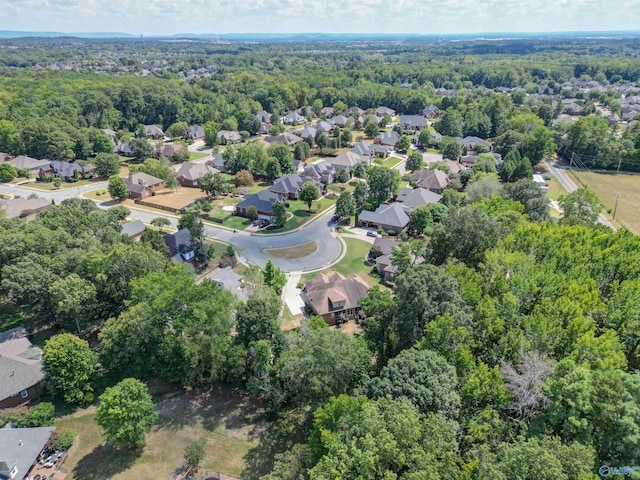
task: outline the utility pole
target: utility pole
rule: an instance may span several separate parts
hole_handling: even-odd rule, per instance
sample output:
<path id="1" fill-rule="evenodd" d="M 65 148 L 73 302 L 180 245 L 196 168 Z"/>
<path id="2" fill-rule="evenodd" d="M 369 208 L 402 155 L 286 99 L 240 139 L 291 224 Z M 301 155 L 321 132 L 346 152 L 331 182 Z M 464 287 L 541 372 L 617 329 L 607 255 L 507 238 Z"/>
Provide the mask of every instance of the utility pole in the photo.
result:
<path id="1" fill-rule="evenodd" d="M 574 156 L 575 154 L 576 153 L 572 151 L 571 158 L 570 156 L 570 161 L 569 170 L 571 170 Z"/>
<path id="2" fill-rule="evenodd" d="M 619 194 L 616 194 L 615 207 L 614 205 L 613 217 L 614 221 L 616 219 L 617 205 L 618 207 Z"/>

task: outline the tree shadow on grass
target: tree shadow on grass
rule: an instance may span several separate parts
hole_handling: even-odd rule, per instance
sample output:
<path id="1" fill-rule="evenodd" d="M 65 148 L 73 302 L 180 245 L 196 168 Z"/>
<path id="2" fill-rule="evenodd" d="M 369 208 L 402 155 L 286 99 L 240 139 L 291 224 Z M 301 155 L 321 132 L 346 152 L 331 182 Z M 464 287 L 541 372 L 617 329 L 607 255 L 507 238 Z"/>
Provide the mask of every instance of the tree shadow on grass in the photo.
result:
<path id="1" fill-rule="evenodd" d="M 274 422 L 262 433 L 258 445 L 250 450 L 245 457 L 246 466 L 241 475 L 241 480 L 258 480 L 263 476 L 271 472 L 273 468 L 276 454 L 290 451 L 293 446 L 300 443 L 305 443 L 311 423 L 311 415 L 301 411 L 288 411 L 281 414 L 280 418 Z"/>
<path id="2" fill-rule="evenodd" d="M 106 480 L 130 468 L 138 457 L 142 454 L 142 449 L 136 449 L 120 448 L 108 443 L 96 447 L 93 451 L 83 457 L 78 463 L 73 470 L 74 478 L 78 480 Z"/>

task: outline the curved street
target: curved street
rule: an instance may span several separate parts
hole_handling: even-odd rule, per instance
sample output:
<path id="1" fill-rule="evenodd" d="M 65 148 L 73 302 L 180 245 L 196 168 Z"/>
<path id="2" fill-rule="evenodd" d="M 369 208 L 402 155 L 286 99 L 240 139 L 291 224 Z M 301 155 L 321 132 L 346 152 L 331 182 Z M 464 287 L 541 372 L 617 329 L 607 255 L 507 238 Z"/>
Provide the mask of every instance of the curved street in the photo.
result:
<path id="1" fill-rule="evenodd" d="M 241 255 L 246 261 L 262 266 L 270 259 L 280 268 L 287 272 L 313 270 L 327 266 L 340 255 L 341 247 L 336 234 L 331 231 L 330 224 L 334 209 L 330 209 L 297 230 L 289 233 L 278 235 L 266 235 L 256 234 L 252 235 L 243 231 L 236 232 L 206 223 L 205 231 L 208 238 L 230 243 L 237 247 Z M 108 181 L 83 186 L 49 191 L 26 188 L 9 184 L 0 184 L 0 193 L 9 195 L 25 197 L 35 193 L 40 197 L 53 200 L 58 204 L 66 199 L 76 197 L 88 191 L 107 188 Z M 318 250 L 312 255 L 296 259 L 284 259 L 274 258 L 264 253 L 265 249 L 290 247 L 303 244 L 312 241 L 317 242 Z M 130 218 L 140 220 L 148 224 L 153 218 L 162 217 L 167 218 L 173 226 L 177 226 L 178 220 L 176 216 L 158 211 L 143 210 L 133 207 L 127 207 L 131 210 Z M 100 208 L 108 208 L 113 206 L 112 202 L 103 202 L 98 204 Z"/>

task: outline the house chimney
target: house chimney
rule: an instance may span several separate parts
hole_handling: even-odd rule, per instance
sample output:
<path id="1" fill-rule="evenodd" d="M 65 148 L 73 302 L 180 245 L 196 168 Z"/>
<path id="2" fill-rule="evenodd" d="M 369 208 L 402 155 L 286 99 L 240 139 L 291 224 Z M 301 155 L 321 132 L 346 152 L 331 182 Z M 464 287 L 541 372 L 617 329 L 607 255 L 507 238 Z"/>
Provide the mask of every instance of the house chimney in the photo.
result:
<path id="1" fill-rule="evenodd" d="M 10 377 L 15 376 L 15 371 L 12 370 L 10 376 Z"/>

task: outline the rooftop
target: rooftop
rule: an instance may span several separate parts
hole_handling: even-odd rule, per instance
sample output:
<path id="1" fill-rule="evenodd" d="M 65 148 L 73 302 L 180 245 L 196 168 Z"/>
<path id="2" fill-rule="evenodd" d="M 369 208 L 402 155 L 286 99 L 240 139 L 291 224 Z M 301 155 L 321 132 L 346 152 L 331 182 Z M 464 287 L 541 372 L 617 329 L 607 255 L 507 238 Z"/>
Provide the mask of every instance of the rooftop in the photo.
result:
<path id="1" fill-rule="evenodd" d="M 0 401 L 12 396 L 39 383 L 44 376 L 41 367 L 42 349 L 32 345 L 28 338 L 28 334 L 25 328 L 17 327 L 0 334 Z"/>

